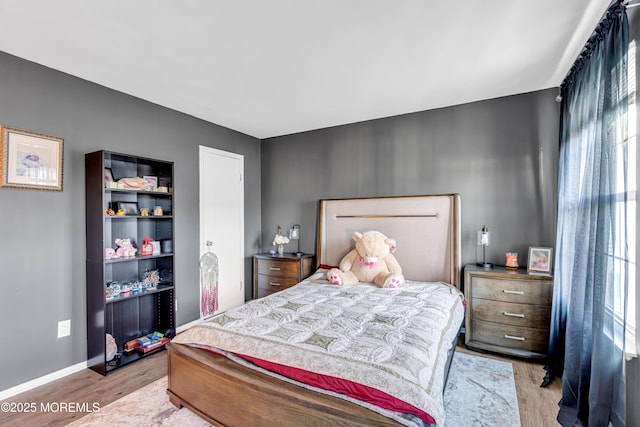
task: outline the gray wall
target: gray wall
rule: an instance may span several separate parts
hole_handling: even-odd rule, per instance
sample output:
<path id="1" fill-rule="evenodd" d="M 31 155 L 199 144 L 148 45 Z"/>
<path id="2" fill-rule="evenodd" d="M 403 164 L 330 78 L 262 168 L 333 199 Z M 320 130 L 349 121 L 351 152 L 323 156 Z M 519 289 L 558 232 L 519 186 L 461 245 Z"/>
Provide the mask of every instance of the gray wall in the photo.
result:
<path id="1" fill-rule="evenodd" d="M 629 426 L 640 426 L 640 399 L 640 360 L 637 357 L 626 364 L 626 384 L 627 420 L 626 424 Z M 638 45 L 636 52 L 636 76 L 640 76 L 640 8 L 631 8 L 627 10 L 630 29 L 629 34 L 630 40 L 635 40 Z M 628 285 L 636 287 L 636 313 L 640 315 L 640 290 L 636 282 Z M 636 96 L 637 112 L 640 112 L 640 97 Z M 636 227 L 640 224 L 640 210 L 637 210 Z M 640 269 L 636 261 L 636 278 L 640 277 Z M 636 255 L 640 250 L 640 238 L 636 243 Z M 640 117 L 636 116 L 637 129 L 640 129 Z M 640 150 L 637 153 L 637 165 L 640 165 Z M 636 333 L 640 333 L 640 328 L 636 327 Z M 637 180 L 640 180 L 640 173 L 637 173 Z M 640 82 L 636 81 L 637 89 Z M 636 188 L 640 187 L 638 184 Z"/>
<path id="2" fill-rule="evenodd" d="M 64 138 L 64 192 L 41 192 L 29 190 L 0 189 L 0 322 L 5 350 L 0 353 L 0 391 L 86 360 L 84 173 L 84 153 L 102 149 L 174 161 L 176 218 L 175 239 L 176 261 L 176 295 L 179 302 L 178 325 L 197 319 L 199 314 L 198 146 L 203 145 L 245 155 L 245 279 L 249 296 L 251 285 L 251 257 L 256 251 L 260 233 L 260 140 L 105 88 L 0 52 L 0 124 Z M 57 340 L 57 321 L 71 319 L 71 336 Z"/>
<path id="3" fill-rule="evenodd" d="M 555 242 L 556 182 L 557 168 L 559 104 L 555 102 L 556 90 L 551 89 L 531 93 L 313 131 L 264 140 L 262 147 L 262 250 L 269 251 L 277 224 L 287 229 L 294 223 L 302 224 L 302 251 L 315 253 L 315 229 L 318 199 L 329 198 L 460 193 L 462 209 L 462 256 L 464 264 L 476 262 L 477 232 L 485 223 L 491 232 L 492 242 L 488 249 L 488 260 L 504 265 L 506 251 L 518 251 L 520 265 L 526 265 L 528 246 L 553 246 Z"/>

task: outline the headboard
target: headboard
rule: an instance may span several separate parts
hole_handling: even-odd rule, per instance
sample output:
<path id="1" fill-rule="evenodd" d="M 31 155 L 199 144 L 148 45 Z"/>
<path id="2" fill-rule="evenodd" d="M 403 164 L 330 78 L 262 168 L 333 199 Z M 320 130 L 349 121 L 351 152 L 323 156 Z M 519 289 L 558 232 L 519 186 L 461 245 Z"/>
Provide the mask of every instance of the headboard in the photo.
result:
<path id="1" fill-rule="evenodd" d="M 443 281 L 454 285 L 459 288 L 460 265 L 460 199 L 458 194 L 443 195 L 401 196 L 370 198 L 336 199 L 324 199 L 319 201 L 317 254 L 317 264 L 337 266 L 344 255 L 354 247 L 352 236 L 354 231 L 376 230 L 396 240 L 397 248 L 394 254 L 402 268 L 405 278 L 409 280 L 434 281 Z"/>

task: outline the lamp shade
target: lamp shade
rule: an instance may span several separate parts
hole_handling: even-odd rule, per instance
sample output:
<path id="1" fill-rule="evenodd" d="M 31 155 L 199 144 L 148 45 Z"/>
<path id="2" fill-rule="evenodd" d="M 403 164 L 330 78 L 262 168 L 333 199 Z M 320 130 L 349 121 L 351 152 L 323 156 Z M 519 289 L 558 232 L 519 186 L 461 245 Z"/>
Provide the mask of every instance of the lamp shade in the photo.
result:
<path id="1" fill-rule="evenodd" d="M 297 249 L 299 249 L 295 253 L 296 256 L 300 256 L 304 255 L 304 253 L 300 251 L 300 226 L 299 224 L 295 224 L 290 228 L 289 233 L 289 238 L 292 240 L 297 240 Z"/>
<path id="2" fill-rule="evenodd" d="M 488 229 L 484 224 L 482 228 L 478 233 L 478 245 L 487 246 L 489 246 L 490 242 L 490 234 Z"/>
<path id="3" fill-rule="evenodd" d="M 481 229 L 478 233 L 478 237 L 477 242 L 479 252 L 477 259 L 477 265 L 486 268 L 492 268 L 493 264 L 486 261 L 486 248 L 490 243 L 490 236 L 489 229 L 484 224 Z"/>

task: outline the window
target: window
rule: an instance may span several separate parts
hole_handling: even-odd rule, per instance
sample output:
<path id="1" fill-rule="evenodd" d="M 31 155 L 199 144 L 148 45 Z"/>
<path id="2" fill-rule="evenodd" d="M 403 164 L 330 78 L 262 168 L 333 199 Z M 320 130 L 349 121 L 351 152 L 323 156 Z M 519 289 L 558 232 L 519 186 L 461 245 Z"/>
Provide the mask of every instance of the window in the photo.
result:
<path id="1" fill-rule="evenodd" d="M 613 312 L 614 324 L 613 331 L 605 327 L 605 332 L 625 354 L 627 360 L 637 356 L 640 350 L 636 328 L 637 323 L 636 302 L 636 222 L 637 156 L 636 145 L 637 125 L 635 56 L 636 52 L 635 41 L 631 41 L 628 52 L 627 117 L 621 118 L 626 122 L 626 126 L 622 126 L 616 136 L 616 150 L 615 185 L 610 199 L 615 205 L 615 242 L 607 250 L 609 272 L 608 277 L 612 277 L 612 285 L 606 287 L 607 296 L 606 300 L 614 304 L 607 303 L 606 309 Z M 625 283 L 627 287 L 627 293 L 625 298 Z"/>
<path id="2" fill-rule="evenodd" d="M 637 281 L 636 283 L 637 261 L 636 247 L 637 226 L 636 222 L 637 218 L 637 122 L 636 95 L 636 42 L 632 40 L 629 47 L 628 58 L 628 82 L 629 104 L 628 112 L 629 116 L 628 125 L 628 133 L 626 143 L 628 152 L 627 179 L 628 184 L 627 191 L 627 218 L 628 272 L 628 284 L 626 325 L 625 336 L 625 355 L 629 358 L 637 356 L 640 351 L 640 341 L 636 332 L 637 321 L 636 302 Z"/>
<path id="3" fill-rule="evenodd" d="M 615 282 L 619 284 L 628 283 L 628 288 L 626 298 L 624 298 L 624 289 L 616 289 L 623 298 L 614 298 L 618 303 L 614 308 L 616 316 L 625 327 L 624 340 L 625 355 L 627 359 L 637 356 L 640 348 L 640 343 L 636 334 L 637 316 L 636 309 L 636 232 L 637 170 L 637 145 L 636 138 L 637 134 L 636 83 L 636 46 L 635 41 L 630 41 L 628 56 L 628 85 L 627 89 L 628 101 L 627 134 L 619 136 L 617 147 L 618 153 L 617 157 L 618 161 L 616 172 L 616 213 L 618 217 L 616 235 L 619 236 L 613 249 L 614 261 L 613 265 Z M 626 317 L 623 313 L 626 305 Z M 623 164 L 626 157 L 627 165 Z"/>

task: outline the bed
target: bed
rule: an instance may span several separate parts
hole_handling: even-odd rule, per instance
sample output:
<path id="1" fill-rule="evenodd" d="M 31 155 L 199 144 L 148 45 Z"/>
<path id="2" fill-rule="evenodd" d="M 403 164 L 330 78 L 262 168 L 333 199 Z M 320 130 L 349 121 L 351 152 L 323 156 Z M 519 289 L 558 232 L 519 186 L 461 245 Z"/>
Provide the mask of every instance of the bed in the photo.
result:
<path id="1" fill-rule="evenodd" d="M 212 424 L 222 426 L 283 426 L 289 425 L 366 426 L 415 426 L 441 424 L 445 417 L 442 397 L 464 313 L 462 295 L 459 290 L 460 272 L 459 195 L 439 195 L 319 200 L 317 247 L 317 271 L 294 287 L 219 314 L 178 335 L 168 346 L 168 393 L 170 401 L 178 407 L 185 406 Z M 397 241 L 398 247 L 394 254 L 402 267 L 407 283 L 399 289 L 380 289 L 370 284 L 332 286 L 326 279 L 326 268 L 338 265 L 342 257 L 351 249 L 353 231 L 378 230 Z"/>

